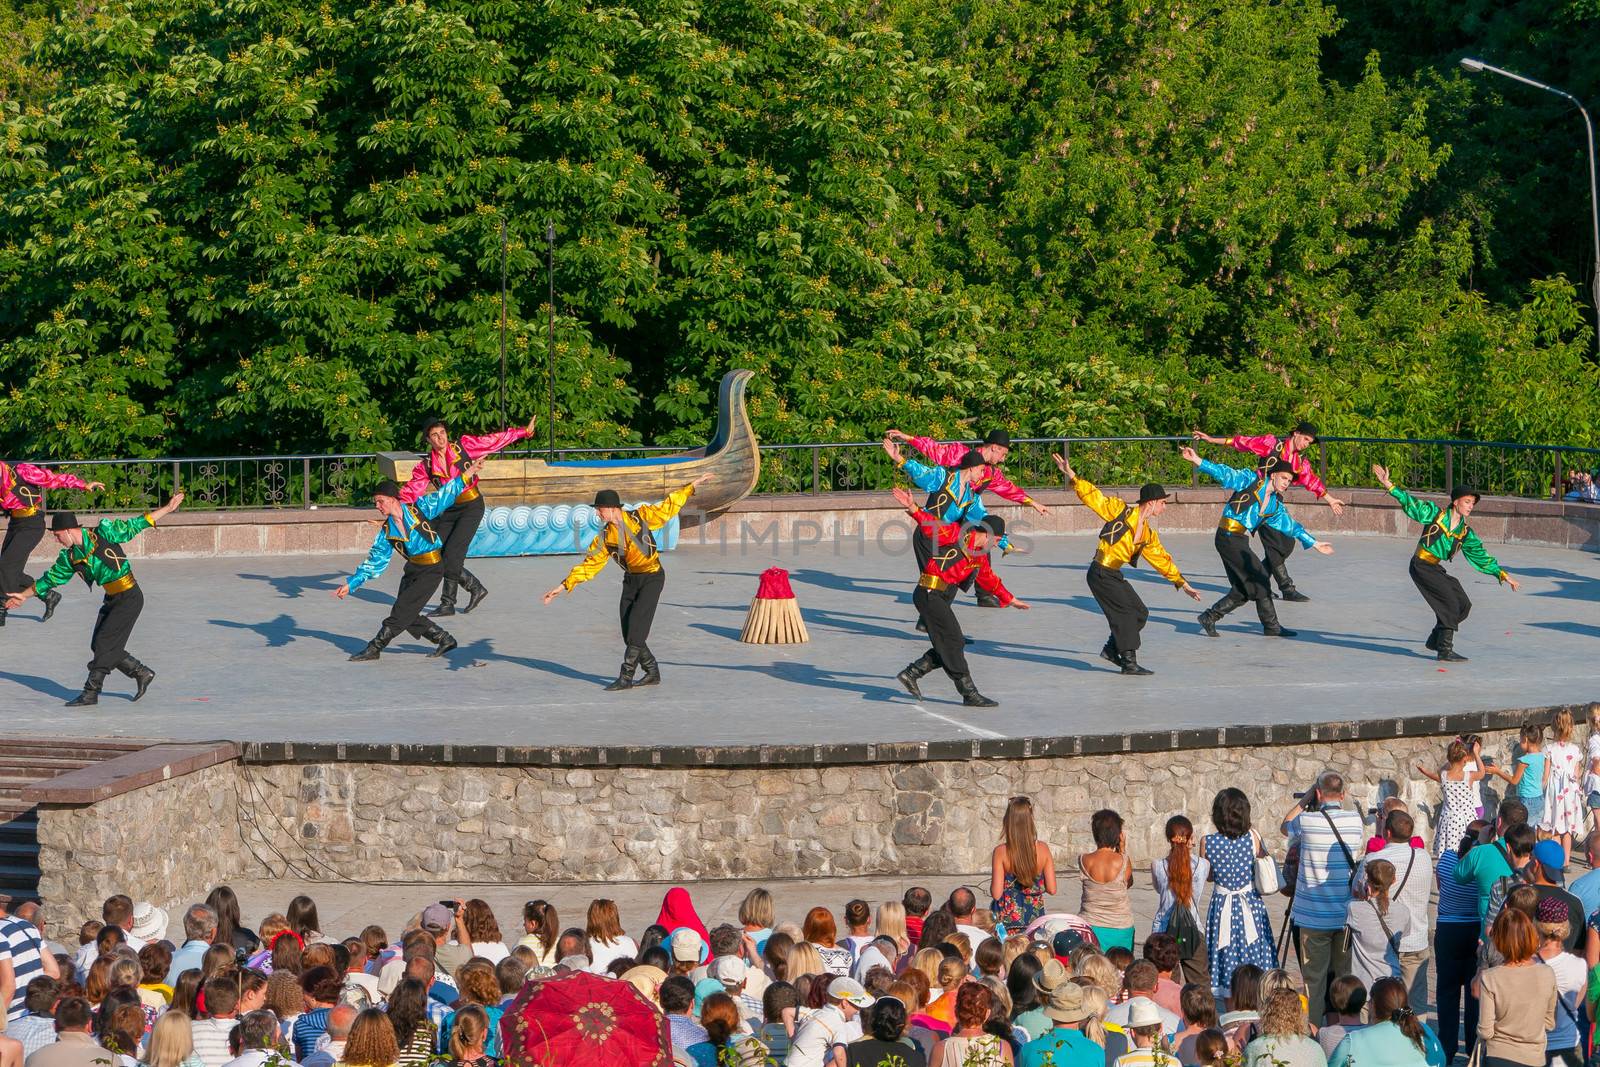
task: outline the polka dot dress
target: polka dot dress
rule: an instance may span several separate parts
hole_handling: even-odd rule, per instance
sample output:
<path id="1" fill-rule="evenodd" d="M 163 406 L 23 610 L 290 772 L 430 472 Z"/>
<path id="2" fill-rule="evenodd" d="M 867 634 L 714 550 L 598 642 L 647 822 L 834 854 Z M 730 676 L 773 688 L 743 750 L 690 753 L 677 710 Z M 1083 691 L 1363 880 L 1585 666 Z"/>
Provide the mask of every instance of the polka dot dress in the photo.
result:
<path id="1" fill-rule="evenodd" d="M 1276 967 L 1271 930 L 1264 904 L 1253 886 L 1254 841 L 1249 834 L 1235 839 L 1213 832 L 1204 838 L 1205 853 L 1211 864 L 1211 877 L 1216 886 L 1210 900 L 1206 931 L 1210 957 L 1211 982 L 1214 988 L 1225 992 L 1230 988 L 1233 971 L 1243 964 L 1252 964 L 1265 969 Z M 1247 939 L 1246 913 L 1253 919 L 1255 938 Z M 1226 910 L 1228 914 L 1228 929 L 1225 937 L 1221 921 Z"/>

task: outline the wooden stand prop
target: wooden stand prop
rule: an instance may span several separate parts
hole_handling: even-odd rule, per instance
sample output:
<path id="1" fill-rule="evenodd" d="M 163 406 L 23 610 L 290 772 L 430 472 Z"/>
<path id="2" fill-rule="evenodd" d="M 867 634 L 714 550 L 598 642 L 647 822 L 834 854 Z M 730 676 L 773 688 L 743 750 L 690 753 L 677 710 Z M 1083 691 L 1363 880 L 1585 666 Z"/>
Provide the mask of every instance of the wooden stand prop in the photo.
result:
<path id="1" fill-rule="evenodd" d="M 743 643 L 807 643 L 809 638 L 797 601 L 790 587 L 788 572 L 781 568 L 773 567 L 762 573 L 756 597 L 752 601 L 740 639 Z"/>

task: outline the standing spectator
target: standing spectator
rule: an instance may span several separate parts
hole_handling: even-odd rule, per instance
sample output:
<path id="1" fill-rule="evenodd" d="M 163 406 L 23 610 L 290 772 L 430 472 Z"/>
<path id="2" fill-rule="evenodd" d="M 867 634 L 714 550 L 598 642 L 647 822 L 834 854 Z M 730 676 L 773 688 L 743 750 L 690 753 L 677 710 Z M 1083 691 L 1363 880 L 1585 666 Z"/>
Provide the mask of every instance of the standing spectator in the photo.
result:
<path id="1" fill-rule="evenodd" d="M 587 914 L 586 927 L 587 946 L 591 973 L 605 975 L 612 960 L 636 957 L 638 952 L 637 944 L 624 934 L 615 902 L 605 897 L 591 901 Z"/>
<path id="2" fill-rule="evenodd" d="M 1537 955 L 1540 939 L 1533 921 L 1520 911 L 1507 907 L 1497 916 L 1491 930 L 1491 940 L 1505 963 L 1485 970 L 1479 975 L 1480 1001 L 1478 1040 L 1485 1043 L 1483 1067 L 1542 1067 L 1545 1063 L 1545 1035 L 1554 1027 L 1557 1010 L 1556 979 L 1553 969 L 1539 965 Z"/>
<path id="3" fill-rule="evenodd" d="M 902 903 L 905 910 L 908 935 L 913 943 L 920 944 L 923 924 L 932 906 L 932 895 L 926 888 L 913 886 L 903 894 Z"/>
<path id="4" fill-rule="evenodd" d="M 826 973 L 836 976 L 848 976 L 853 955 L 849 949 L 837 946 L 835 941 L 836 929 L 833 915 L 827 908 L 818 906 L 811 909 L 807 914 L 803 928 L 804 941 L 816 948 Z"/>
<path id="5" fill-rule="evenodd" d="M 23 1057 L 56 1040 L 54 1010 L 64 987 L 62 981 L 48 976 L 38 976 L 30 981 L 24 991 L 24 1012 L 19 1018 L 9 1021 L 4 1034 L 22 1043 Z"/>
<path id="6" fill-rule="evenodd" d="M 373 1008 L 362 1011 L 353 1023 L 341 1063 L 348 1067 L 395 1067 L 401 1060 L 397 1031 L 383 1010 Z"/>
<path id="7" fill-rule="evenodd" d="M 1165 822 L 1165 837 L 1169 847 L 1168 855 L 1153 860 L 1151 867 L 1152 882 L 1158 896 L 1156 912 L 1151 927 L 1152 933 L 1167 933 L 1173 936 L 1178 947 L 1184 982 L 1208 981 L 1203 921 L 1199 909 L 1196 887 L 1205 883 L 1209 875 L 1209 863 L 1194 845 L 1193 823 L 1184 815 L 1174 815 Z"/>
<path id="8" fill-rule="evenodd" d="M 41 976 L 59 978 L 61 973 L 55 957 L 45 952 L 42 936 L 34 924 L 11 914 L 8 909 L 12 899 L 7 894 L 0 894 L 0 960 L 9 967 L 0 967 L 0 999 L 6 1006 L 7 1018 L 13 1020 L 20 1018 L 24 1012 L 27 986 L 35 978 Z"/>
<path id="9" fill-rule="evenodd" d="M 1415 768 L 1426 777 L 1440 784 L 1442 797 L 1435 836 L 1435 850 L 1437 854 L 1455 850 L 1469 823 L 1478 817 L 1480 784 L 1487 771 L 1473 759 L 1473 753 L 1464 739 L 1459 737 L 1452 740 L 1446 748 L 1446 765 L 1437 771 L 1431 770 L 1418 763 Z"/>
<path id="10" fill-rule="evenodd" d="M 1347 906 L 1346 929 L 1350 959 L 1349 972 L 1369 986 L 1380 978 L 1401 976 L 1398 945 L 1420 925 L 1425 929 L 1425 920 L 1419 924 L 1404 905 L 1390 898 L 1397 874 L 1394 866 L 1386 860 L 1378 859 L 1366 864 L 1364 880 L 1357 884 L 1354 896 Z"/>
<path id="11" fill-rule="evenodd" d="M 1398 979 L 1388 978 L 1375 983 L 1372 989 L 1372 1025 L 1348 1033 L 1329 1058 L 1329 1067 L 1352 1067 L 1356 1065 L 1372 1065 L 1376 1067 L 1443 1067 L 1446 1063 L 1437 1037 L 1425 1025 L 1409 1005 L 1404 984 Z"/>
<path id="12" fill-rule="evenodd" d="M 1513 797 L 1501 802 L 1496 823 L 1496 834 L 1481 846 L 1463 854 L 1454 871 L 1454 878 L 1459 882 L 1471 884 L 1476 888 L 1478 917 L 1481 924 L 1486 930 L 1490 924 L 1489 901 L 1495 887 L 1501 879 L 1510 877 L 1513 872 L 1510 853 L 1505 844 L 1506 838 L 1527 821 L 1527 808 Z"/>
<path id="13" fill-rule="evenodd" d="M 1325 1067 L 1327 1060 L 1320 1045 L 1309 1036 L 1309 1021 L 1298 994 L 1288 990 L 1279 990 L 1268 997 L 1261 1010 L 1259 1032 L 1242 1050 L 1242 1067 Z"/>
<path id="14" fill-rule="evenodd" d="M 1384 822 L 1384 843 L 1381 849 L 1368 855 L 1364 862 L 1368 864 L 1380 859 L 1389 862 L 1397 873 L 1397 879 L 1390 895 L 1392 901 L 1404 907 L 1413 921 L 1398 947 L 1401 979 L 1406 983 L 1410 1003 L 1427 1004 L 1427 961 L 1430 956 L 1427 917 L 1432 891 L 1432 865 L 1425 849 L 1417 847 L 1412 838 L 1415 826 L 1412 817 L 1406 810 L 1391 811 Z"/>
<path id="15" fill-rule="evenodd" d="M 1299 851 L 1291 920 L 1300 932 L 1300 949 L 1309 1012 L 1320 1022 L 1327 1010 L 1327 985 L 1332 979 L 1350 971 L 1350 954 L 1343 937 L 1356 867 L 1355 849 L 1362 847 L 1363 827 L 1359 813 L 1343 809 L 1345 783 L 1338 771 L 1325 771 L 1297 804 L 1286 813 L 1281 827 L 1292 848 Z"/>
<path id="16" fill-rule="evenodd" d="M 1567 889 L 1581 901 L 1584 916 L 1593 915 L 1600 907 L 1600 830 L 1589 832 L 1583 841 L 1583 849 L 1590 871 L 1573 880 Z"/>
<path id="17" fill-rule="evenodd" d="M 553 967 L 557 961 L 555 954 L 557 940 L 560 930 L 559 914 L 553 905 L 541 898 L 525 903 L 522 914 L 524 933 L 517 945 L 530 948 L 534 952 L 537 966 L 544 967 Z"/>
<path id="18" fill-rule="evenodd" d="M 1363 1017 L 1368 997 L 1367 988 L 1360 979 L 1352 975 L 1344 975 L 1330 983 L 1329 996 L 1331 1004 L 1330 1021 L 1318 1030 L 1317 1038 L 1326 1056 L 1332 1058 L 1342 1039 L 1364 1027 Z"/>
<path id="19" fill-rule="evenodd" d="M 1538 901 L 1536 908 L 1536 923 L 1540 939 L 1538 957 L 1554 975 L 1557 995 L 1555 1022 L 1546 1035 L 1545 1043 L 1548 1062 L 1554 1067 L 1558 1062 L 1568 1067 L 1582 1067 L 1585 1058 L 1580 1045 L 1579 1004 L 1584 999 L 1587 971 L 1583 960 L 1566 950 L 1570 929 L 1566 909 L 1558 899 L 1548 897 Z"/>
<path id="20" fill-rule="evenodd" d="M 1016 796 L 1008 802 L 1002 826 L 1002 839 L 992 852 L 990 893 L 992 913 L 997 923 L 1003 924 L 1007 931 L 1020 931 L 1045 913 L 1044 896 L 1056 894 L 1057 888 L 1053 859 L 1048 844 L 1037 839 L 1032 802 L 1027 796 Z"/>
<path id="21" fill-rule="evenodd" d="M 1229 996 L 1236 968 L 1246 965 L 1259 969 L 1275 966 L 1273 938 L 1264 903 L 1254 887 L 1255 861 L 1265 851 L 1251 827 L 1250 802 L 1243 792 L 1230 786 L 1218 792 L 1212 805 L 1212 821 L 1217 831 L 1202 839 L 1201 854 L 1208 861 L 1210 878 L 1216 887 L 1210 899 L 1205 938 L 1210 950 L 1210 980 L 1215 997 Z"/>
<path id="22" fill-rule="evenodd" d="M 331 1067 L 342 1058 L 347 1039 L 359 1009 L 350 1003 L 340 1003 L 329 1012 L 325 1032 L 327 1040 L 314 1052 L 302 1060 L 302 1067 Z"/>
<path id="23" fill-rule="evenodd" d="M 955 1021 L 952 1033 L 936 1042 L 928 1059 L 929 1067 L 1004 1067 L 1014 1062 L 1011 1047 L 1007 1042 L 985 1030 L 985 1025 L 990 1018 L 993 995 L 986 986 L 974 982 L 961 986 L 955 1001 Z"/>
<path id="24" fill-rule="evenodd" d="M 178 1011 L 169 1011 L 158 1019 L 147 1040 L 145 1055 L 140 1059 L 141 1067 L 199 1067 L 201 1061 L 194 1054 L 191 1032 L 191 1022 L 187 1016 Z"/>
<path id="25" fill-rule="evenodd" d="M 1586 742 L 1586 771 L 1584 785 L 1587 806 L 1596 830 L 1600 832 L 1600 700 L 1588 704 L 1586 719 L 1588 731 Z"/>
<path id="26" fill-rule="evenodd" d="M 835 978 L 827 985 L 825 1004 L 805 1018 L 795 1031 L 784 1067 L 821 1067 L 832 1062 L 830 1051 L 834 1045 L 846 1043 L 861 1030 L 858 1018 L 861 1009 L 871 1007 L 875 1001 L 860 984 L 849 978 Z M 985 1000 L 982 1020 L 988 1018 L 988 1004 Z"/>
<path id="27" fill-rule="evenodd" d="M 1079 914 L 1090 925 L 1103 952 L 1114 947 L 1133 948 L 1134 926 L 1129 896 L 1133 876 L 1131 862 L 1127 854 L 1123 819 L 1115 811 L 1104 809 L 1093 813 L 1091 827 L 1095 850 L 1079 857 L 1082 896 Z"/>
<path id="28" fill-rule="evenodd" d="M 1499 777 L 1515 788 L 1517 798 L 1525 807 L 1527 824 L 1536 828 L 1544 821 L 1545 789 L 1548 785 L 1550 767 L 1542 747 L 1544 728 L 1536 723 L 1525 723 L 1520 732 L 1520 752 L 1515 761 L 1515 770 L 1510 773 L 1499 767 L 1490 767 L 1490 773 Z"/>
<path id="29" fill-rule="evenodd" d="M 183 971 L 192 968 L 199 968 L 206 952 L 215 938 L 218 921 L 216 912 L 206 904 L 194 904 L 186 910 L 183 919 L 185 941 L 173 954 L 172 961 L 166 973 L 166 983 L 172 986 Z"/>
<path id="30" fill-rule="evenodd" d="M 1439 1032 L 1446 1064 L 1452 1062 L 1458 1047 L 1458 1033 L 1465 1033 L 1465 1050 L 1469 1058 L 1476 1039 L 1479 1001 L 1472 988 L 1477 969 L 1477 949 L 1481 928 L 1475 888 L 1454 877 L 1461 858 L 1476 847 L 1478 836 L 1486 824 L 1476 821 L 1469 824 L 1457 846 L 1440 850 L 1436 871 L 1438 899 L 1434 944 L 1437 980 L 1436 991 Z"/>
<path id="31" fill-rule="evenodd" d="M 242 923 L 240 907 L 235 893 L 229 886 L 223 885 L 215 888 L 208 895 L 205 902 L 216 917 L 216 928 L 214 939 L 217 943 L 231 944 L 236 951 L 248 954 L 254 952 L 260 944 L 260 938 Z"/>
<path id="32" fill-rule="evenodd" d="M 239 985 L 236 976 L 224 975 L 211 978 L 203 985 L 205 1016 L 192 1022 L 191 1030 L 195 1054 L 199 1057 L 205 1067 L 223 1067 L 232 1057 L 229 1045 L 229 1034 L 237 1022 L 237 1005 L 239 994 Z"/>
<path id="33" fill-rule="evenodd" d="M 978 924 L 976 895 L 969 889 L 963 886 L 953 890 L 949 896 L 944 909 L 954 922 L 956 932 L 964 934 L 968 939 L 970 945 L 974 947 L 989 935 Z"/>
<path id="34" fill-rule="evenodd" d="M 27 1056 L 26 1067 L 104 1067 L 111 1059 L 111 1053 L 96 1043 L 91 1034 L 92 1013 L 89 1003 L 80 997 L 66 997 L 56 1007 L 55 1029 L 58 1039 Z"/>
<path id="35" fill-rule="evenodd" d="M 1105 1051 L 1084 1033 L 1084 1028 L 1090 1017 L 1085 1001 L 1083 988 L 1067 979 L 1052 986 L 1043 1014 L 1054 1024 L 1051 1029 L 1023 1045 L 1017 1061 L 1020 1067 L 1105 1067 Z"/>
<path id="36" fill-rule="evenodd" d="M 926 1067 L 926 1060 L 920 1048 L 902 1042 L 908 1023 L 907 1007 L 892 995 L 876 998 L 870 1018 L 870 1036 L 844 1046 L 846 1067 L 878 1067 L 885 1063 L 896 1063 L 908 1067 Z M 1058 1067 L 1069 1067 L 1058 1059 Z"/>
<path id="37" fill-rule="evenodd" d="M 1553 739 L 1545 751 L 1547 769 L 1543 816 L 1537 824 L 1541 832 L 1559 841 L 1563 850 L 1563 867 L 1570 852 L 1574 835 L 1583 829 L 1586 813 L 1583 788 L 1584 760 L 1582 752 L 1573 741 L 1574 723 L 1571 711 L 1564 708 L 1555 713 L 1551 726 Z"/>

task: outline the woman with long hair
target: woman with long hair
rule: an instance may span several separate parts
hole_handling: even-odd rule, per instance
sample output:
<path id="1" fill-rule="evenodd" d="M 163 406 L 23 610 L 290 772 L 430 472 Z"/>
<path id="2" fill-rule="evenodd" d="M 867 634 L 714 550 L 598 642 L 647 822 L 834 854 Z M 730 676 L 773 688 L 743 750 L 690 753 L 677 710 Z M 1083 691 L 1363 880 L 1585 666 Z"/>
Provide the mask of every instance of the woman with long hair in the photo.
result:
<path id="1" fill-rule="evenodd" d="M 501 998 L 500 985 L 493 966 L 482 958 L 473 958 L 457 969 L 454 977 L 460 996 L 457 1002 L 457 1011 L 445 1018 L 441 1043 L 449 1046 L 457 1018 L 464 1009 L 475 1006 L 483 1010 L 488 1028 L 483 1050 L 491 1060 L 499 1058 L 498 1037 L 499 1024 L 504 1010 L 500 1003 Z"/>
<path id="2" fill-rule="evenodd" d="M 924 920 L 917 946 L 919 950 L 937 947 L 957 931 L 957 924 L 949 912 L 941 908 L 930 912 Z"/>
<path id="3" fill-rule="evenodd" d="M 1582 830 L 1585 824 L 1584 763 L 1583 752 L 1573 740 L 1575 728 L 1571 710 L 1563 707 L 1554 714 L 1551 727 L 1554 740 L 1546 746 L 1546 760 L 1548 768 L 1543 815 L 1537 826 L 1542 836 L 1554 838 L 1561 843 L 1564 858 L 1569 856 L 1574 835 Z"/>
<path id="4" fill-rule="evenodd" d="M 1394 865 L 1386 860 L 1371 860 L 1364 866 L 1364 875 L 1357 877 L 1354 895 L 1347 906 L 1346 929 L 1349 940 L 1350 972 L 1370 988 L 1379 978 L 1400 976 L 1399 943 L 1410 932 L 1417 921 L 1405 904 L 1390 898 L 1397 875 Z"/>
<path id="5" fill-rule="evenodd" d="M 1262 1006 L 1258 1035 L 1244 1047 L 1242 1067 L 1325 1067 L 1327 1059 L 1320 1045 L 1309 1036 L 1309 1020 L 1298 993 L 1280 989 L 1271 994 Z"/>
<path id="6" fill-rule="evenodd" d="M 144 1056 L 140 1060 L 142 1067 L 200 1067 L 202 1061 L 194 1052 L 190 1019 L 180 1011 L 168 1011 L 157 1020 L 148 1037 Z"/>
<path id="7" fill-rule="evenodd" d="M 929 1067 L 1006 1067 L 1014 1062 L 1010 1044 L 984 1029 L 991 1015 L 993 996 L 989 988 L 978 982 L 969 982 L 959 988 L 955 1000 L 955 1023 L 952 1033 L 936 1042 L 928 1059 Z"/>
<path id="8" fill-rule="evenodd" d="M 453 1016 L 448 1045 L 452 1067 L 488 1067 L 495 1061 L 486 1051 L 486 1044 L 492 1034 L 488 1017 L 483 1008 L 474 1004 L 456 1010 Z"/>
<path id="9" fill-rule="evenodd" d="M 1168 855 L 1152 860 L 1151 872 L 1152 883 L 1158 895 L 1157 909 L 1152 924 L 1151 933 L 1172 933 L 1179 945 L 1182 980 L 1186 982 L 1208 982 L 1204 933 L 1204 921 L 1199 908 L 1196 887 L 1205 883 L 1209 874 L 1209 864 L 1195 845 L 1193 823 L 1181 814 L 1170 817 L 1165 824 L 1165 836 L 1169 849 Z"/>
<path id="10" fill-rule="evenodd" d="M 1421 1020 L 1410 1006 L 1404 982 L 1397 978 L 1382 978 L 1371 989 L 1371 1021 L 1369 1025 L 1351 1029 L 1335 1048 L 1328 1060 L 1329 1067 L 1349 1067 L 1353 1064 L 1380 1064 L 1384 1067 L 1426 1067 L 1430 1064 L 1446 1063 L 1438 1038 Z"/>
<path id="11" fill-rule="evenodd" d="M 518 947 L 527 947 L 533 951 L 538 965 L 544 967 L 552 967 L 558 962 L 554 955 L 560 932 L 559 914 L 554 905 L 542 898 L 526 902 L 523 908 L 524 935 L 518 941 Z"/>
<path id="12" fill-rule="evenodd" d="M 474 898 L 466 901 L 461 909 L 459 926 L 469 942 L 472 954 L 487 959 L 492 963 L 497 963 L 509 955 L 509 950 L 503 942 L 500 928 L 490 905 L 482 899 Z"/>
<path id="13" fill-rule="evenodd" d="M 288 925 L 300 938 L 303 944 L 322 939 L 317 908 L 311 897 L 301 894 L 292 899 L 285 914 Z"/>
<path id="14" fill-rule="evenodd" d="M 1480 1009 L 1477 1037 L 1483 1044 L 1483 1067 L 1542 1067 L 1546 1063 L 1545 1040 L 1547 1032 L 1554 1028 L 1558 1000 L 1555 972 L 1537 959 L 1540 937 L 1534 921 L 1520 910 L 1508 907 L 1501 910 L 1491 926 L 1490 940 L 1505 962 L 1479 973 Z"/>
<path id="15" fill-rule="evenodd" d="M 911 941 L 908 930 L 904 905 L 901 901 L 894 900 L 881 903 L 876 911 L 875 926 L 878 937 L 891 937 L 896 945 L 898 955 L 893 964 L 897 964 L 911 949 Z"/>
<path id="16" fill-rule="evenodd" d="M 181 1013 L 191 1020 L 198 1018 L 197 999 L 201 987 L 200 972 L 197 968 L 189 968 L 180 973 L 173 985 L 173 996 L 169 1010 Z"/>
<path id="17" fill-rule="evenodd" d="M 597 898 L 591 902 L 587 911 L 585 932 L 588 942 L 590 961 L 589 972 L 604 976 L 612 960 L 638 956 L 638 945 L 624 933 L 617 907 L 613 900 L 606 898 Z"/>
<path id="18" fill-rule="evenodd" d="M 1233 969 L 1227 1001 L 1228 1010 L 1219 1018 L 1219 1027 L 1228 1035 L 1231 1047 L 1241 1051 L 1258 1033 L 1262 1002 L 1262 979 L 1265 972 L 1254 964 L 1242 964 Z"/>
<path id="19" fill-rule="evenodd" d="M 790 980 L 790 973 L 787 968 L 789 956 L 795 945 L 794 939 L 788 934 L 775 932 L 768 937 L 762 949 L 761 956 L 762 964 L 769 981 L 782 982 Z"/>
<path id="20" fill-rule="evenodd" d="M 358 1014 L 352 1025 L 345 1043 L 344 1054 L 338 1062 L 346 1067 L 392 1067 L 401 1062 L 397 1031 L 389 1016 L 382 1009 L 368 1008 Z"/>
<path id="21" fill-rule="evenodd" d="M 398 1062 L 406 1067 L 428 1063 L 433 1055 L 436 1030 L 429 1017 L 428 988 L 420 979 L 404 978 L 397 985 L 388 1000 L 387 1015 L 393 1029 L 394 1039 L 399 1049 Z"/>
<path id="22" fill-rule="evenodd" d="M 826 965 L 816 945 L 808 941 L 802 941 L 794 944 L 789 953 L 785 970 L 787 980 L 792 982 L 801 976 L 827 974 Z"/>
<path id="23" fill-rule="evenodd" d="M 991 911 L 996 922 L 1004 925 L 1007 931 L 1024 929 L 1046 912 L 1044 897 L 1056 893 L 1057 889 L 1053 859 L 1048 845 L 1037 838 L 1032 801 L 1027 795 L 1010 798 L 1003 820 L 1001 842 L 993 849 L 991 861 Z"/>
<path id="24" fill-rule="evenodd" d="M 808 911 L 803 927 L 803 935 L 805 942 L 815 947 L 821 959 L 825 972 L 835 976 L 848 976 L 854 953 L 836 943 L 837 930 L 834 918 L 830 910 L 825 907 L 817 906 Z"/>
<path id="25" fill-rule="evenodd" d="M 217 915 L 217 929 L 212 939 L 213 943 L 230 944 L 239 952 L 252 953 L 260 943 L 259 937 L 242 923 L 240 906 L 236 894 L 229 886 L 221 885 L 213 889 L 204 901 Z"/>
<path id="26" fill-rule="evenodd" d="M 1247 963 L 1263 970 L 1276 966 L 1273 936 L 1265 905 L 1254 886 L 1256 859 L 1265 855 L 1265 847 L 1252 829 L 1249 798 L 1240 790 L 1230 786 L 1218 792 L 1212 806 L 1213 833 L 1206 835 L 1201 844 L 1201 856 L 1209 862 L 1209 877 L 1214 886 L 1206 922 L 1206 941 L 1210 956 L 1210 979 L 1215 997 L 1224 997 L 1230 992 L 1234 970 Z"/>

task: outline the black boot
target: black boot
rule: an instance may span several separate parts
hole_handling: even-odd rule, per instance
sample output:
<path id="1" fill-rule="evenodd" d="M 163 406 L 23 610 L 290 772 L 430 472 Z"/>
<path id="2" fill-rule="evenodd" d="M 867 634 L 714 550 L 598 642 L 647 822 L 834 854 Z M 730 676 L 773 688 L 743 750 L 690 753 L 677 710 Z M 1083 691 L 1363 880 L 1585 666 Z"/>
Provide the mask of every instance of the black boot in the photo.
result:
<path id="1" fill-rule="evenodd" d="M 1279 623 L 1275 607 L 1270 597 L 1264 597 L 1256 601 L 1257 610 L 1263 629 L 1263 636 L 1292 638 L 1296 636 L 1298 632 L 1283 628 Z"/>
<path id="2" fill-rule="evenodd" d="M 1128 675 L 1145 676 L 1152 675 L 1154 672 L 1138 664 L 1135 651 L 1120 652 L 1119 660 L 1122 675 Z"/>
<path id="3" fill-rule="evenodd" d="M 66 702 L 65 706 L 76 707 L 96 705 L 105 679 L 109 671 L 104 669 L 92 668 L 89 672 L 81 693 L 74 699 Z"/>
<path id="4" fill-rule="evenodd" d="M 982 707 L 986 708 L 998 706 L 998 702 L 986 697 L 979 693 L 969 673 L 953 676 L 953 680 L 959 693 L 963 698 L 963 705 L 971 707 Z"/>
<path id="5" fill-rule="evenodd" d="M 6 608 L 0 606 L 0 627 L 3 627 L 6 623 L 8 612 Z"/>
<path id="6" fill-rule="evenodd" d="M 634 687 L 640 687 L 660 684 L 661 678 L 657 661 L 647 646 L 639 646 L 641 651 L 639 662 L 643 675 L 634 683 Z"/>
<path id="7" fill-rule="evenodd" d="M 377 660 L 383 650 L 401 631 L 384 625 L 362 651 L 352 654 L 348 659 L 353 662 L 363 662 Z"/>
<path id="8" fill-rule="evenodd" d="M 896 680 L 917 700 L 924 699 L 917 681 L 937 668 L 937 663 L 934 653 L 930 648 L 922 657 L 908 665 L 896 676 Z"/>
<path id="9" fill-rule="evenodd" d="M 467 605 L 462 609 L 462 614 L 470 613 L 481 604 L 482 600 L 487 596 L 488 590 L 470 571 L 462 570 L 461 587 L 467 591 L 469 598 Z"/>
<path id="10" fill-rule="evenodd" d="M 458 582 L 447 577 L 442 584 L 439 604 L 425 613 L 431 617 L 446 617 L 456 615 L 456 603 L 458 592 Z"/>
<path id="11" fill-rule="evenodd" d="M 156 676 L 155 672 L 130 655 L 118 664 L 116 669 L 123 673 L 136 682 L 136 693 L 131 700 L 136 701 L 140 700 Z"/>
<path id="12" fill-rule="evenodd" d="M 1455 652 L 1453 646 L 1454 629 L 1439 628 L 1435 646 L 1438 660 L 1450 662 L 1467 662 L 1468 657 Z"/>
<path id="13" fill-rule="evenodd" d="M 58 589 L 51 589 L 43 600 L 44 606 L 44 611 L 40 622 L 49 621 L 61 602 L 62 596 Z M 0 624 L 3 624 L 4 612 L 0 609 Z"/>
<path id="14" fill-rule="evenodd" d="M 641 658 L 641 649 L 632 645 L 626 647 L 626 651 L 617 680 L 603 688 L 607 691 L 617 691 L 633 687 L 633 677 Z"/>
<path id="15" fill-rule="evenodd" d="M 422 634 L 422 639 L 436 645 L 435 650 L 427 654 L 429 658 L 440 658 L 458 647 L 458 643 L 454 637 L 435 624 L 430 623 L 427 630 Z"/>
<path id="16" fill-rule="evenodd" d="M 1272 568 L 1272 576 L 1276 581 L 1282 593 L 1282 599 L 1286 602 L 1309 602 L 1311 598 L 1298 591 L 1293 580 L 1289 575 L 1285 564 L 1281 563 Z"/>
<path id="17" fill-rule="evenodd" d="M 1114 638 L 1108 637 L 1107 641 L 1100 651 L 1099 656 L 1114 665 L 1120 664 Z"/>
<path id="18" fill-rule="evenodd" d="M 976 594 L 976 605 L 981 608 L 999 608 L 1003 607 L 998 598 L 985 590 L 979 589 Z"/>
<path id="19" fill-rule="evenodd" d="M 1203 631 L 1208 637 L 1218 637 L 1215 624 L 1245 601 L 1231 589 L 1228 593 L 1199 615 L 1199 621 Z"/>

